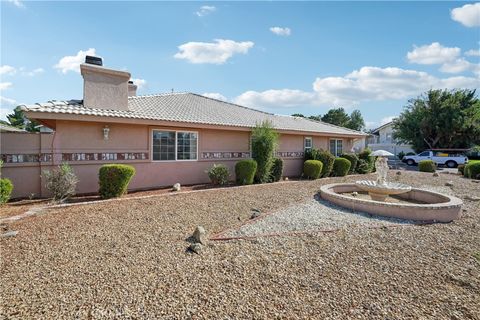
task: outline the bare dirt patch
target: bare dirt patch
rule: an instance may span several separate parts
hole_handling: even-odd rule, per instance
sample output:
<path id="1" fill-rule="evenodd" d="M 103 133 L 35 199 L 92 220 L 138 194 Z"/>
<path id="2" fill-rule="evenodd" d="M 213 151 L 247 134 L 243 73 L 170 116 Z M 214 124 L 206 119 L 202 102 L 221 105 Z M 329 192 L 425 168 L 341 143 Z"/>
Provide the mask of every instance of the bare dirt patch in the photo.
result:
<path id="1" fill-rule="evenodd" d="M 14 318 L 225 318 L 408 319 L 480 319 L 480 265 L 476 257 L 480 249 L 480 202 L 465 200 L 463 218 L 453 223 L 382 229 L 354 228 L 333 233 L 259 239 L 248 241 L 210 242 L 201 255 L 186 253 L 187 239 L 199 224 L 211 234 L 242 224 L 250 218 L 252 208 L 268 212 L 311 199 L 323 184 L 355 180 L 359 177 L 347 177 L 229 189 L 220 189 L 204 192 L 86 205 L 55 209 L 43 215 L 28 218 L 11 224 L 11 229 L 20 231 L 16 237 L 0 240 L 1 257 L 0 290 L 0 317 Z M 437 177 L 424 173 L 403 172 L 399 181 L 418 187 L 443 187 L 446 181 L 454 181 L 450 191 L 459 198 L 479 193 L 478 185 L 460 177 L 451 175 Z"/>

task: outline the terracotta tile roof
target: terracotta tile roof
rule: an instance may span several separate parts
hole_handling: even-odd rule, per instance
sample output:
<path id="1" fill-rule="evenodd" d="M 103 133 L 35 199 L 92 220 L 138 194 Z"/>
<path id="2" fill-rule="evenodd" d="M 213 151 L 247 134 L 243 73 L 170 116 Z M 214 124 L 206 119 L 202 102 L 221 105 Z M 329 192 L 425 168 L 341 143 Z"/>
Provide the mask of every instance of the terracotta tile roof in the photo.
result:
<path id="1" fill-rule="evenodd" d="M 205 124 L 240 127 L 253 127 L 257 124 L 267 120 L 271 122 L 274 128 L 281 130 L 287 130 L 365 136 L 367 135 L 361 132 L 304 118 L 271 114 L 231 103 L 191 93 L 170 93 L 156 95 L 136 96 L 128 98 L 129 111 L 90 108 L 84 107 L 81 100 L 59 101 L 52 101 L 22 106 L 22 110 L 37 113 L 71 114 L 111 117 L 136 119 L 159 120 L 177 122 Z"/>

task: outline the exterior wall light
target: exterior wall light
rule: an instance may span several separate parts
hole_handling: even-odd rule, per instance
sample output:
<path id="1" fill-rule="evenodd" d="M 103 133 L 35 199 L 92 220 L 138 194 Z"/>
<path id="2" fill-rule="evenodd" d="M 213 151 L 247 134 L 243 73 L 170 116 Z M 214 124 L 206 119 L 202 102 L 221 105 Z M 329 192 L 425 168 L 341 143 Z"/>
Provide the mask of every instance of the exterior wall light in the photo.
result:
<path id="1" fill-rule="evenodd" d="M 108 140 L 109 138 L 109 134 L 110 128 L 107 126 L 106 125 L 103 129 L 103 134 L 104 140 Z"/>

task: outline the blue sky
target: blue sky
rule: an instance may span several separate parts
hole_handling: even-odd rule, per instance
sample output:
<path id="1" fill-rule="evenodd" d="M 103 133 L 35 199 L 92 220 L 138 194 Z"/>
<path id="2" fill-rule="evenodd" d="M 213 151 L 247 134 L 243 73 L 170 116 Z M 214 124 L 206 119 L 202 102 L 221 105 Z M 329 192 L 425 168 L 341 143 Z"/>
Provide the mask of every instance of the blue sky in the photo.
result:
<path id="1" fill-rule="evenodd" d="M 82 78 L 78 72 L 78 66 L 87 52 L 103 57 L 105 67 L 129 70 L 140 87 L 138 94 L 156 94 L 173 90 L 200 93 L 279 114 L 302 113 L 308 115 L 324 114 L 329 108 L 341 106 L 349 110 L 360 109 L 369 127 L 374 127 L 399 114 L 408 100 L 431 88 L 480 88 L 479 48 L 480 34 L 480 3 L 468 2 L 172 2 L 27 2 L 16 1 L 1 1 L 1 89 L 2 119 L 16 104 L 82 98 Z"/>

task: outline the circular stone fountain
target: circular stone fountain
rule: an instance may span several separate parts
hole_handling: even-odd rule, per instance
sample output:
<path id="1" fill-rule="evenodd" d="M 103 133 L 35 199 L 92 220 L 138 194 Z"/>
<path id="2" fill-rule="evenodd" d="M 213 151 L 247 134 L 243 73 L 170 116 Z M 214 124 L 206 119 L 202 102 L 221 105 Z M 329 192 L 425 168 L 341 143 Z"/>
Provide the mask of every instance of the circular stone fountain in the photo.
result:
<path id="1" fill-rule="evenodd" d="M 413 188 L 404 184 L 387 182 L 386 178 L 388 170 L 387 157 L 391 153 L 382 150 L 372 153 L 372 156 L 377 156 L 376 165 L 377 181 L 360 180 L 353 183 L 341 183 L 322 186 L 320 190 L 320 194 L 322 198 L 337 205 L 351 209 L 355 211 L 360 211 L 378 215 L 403 219 L 422 221 L 431 221 L 448 222 L 460 218 L 461 214 L 461 207 L 463 203 L 459 198 L 426 190 Z M 365 193 L 368 193 L 369 199 L 367 197 Z M 365 197 L 360 197 L 364 194 Z"/>

